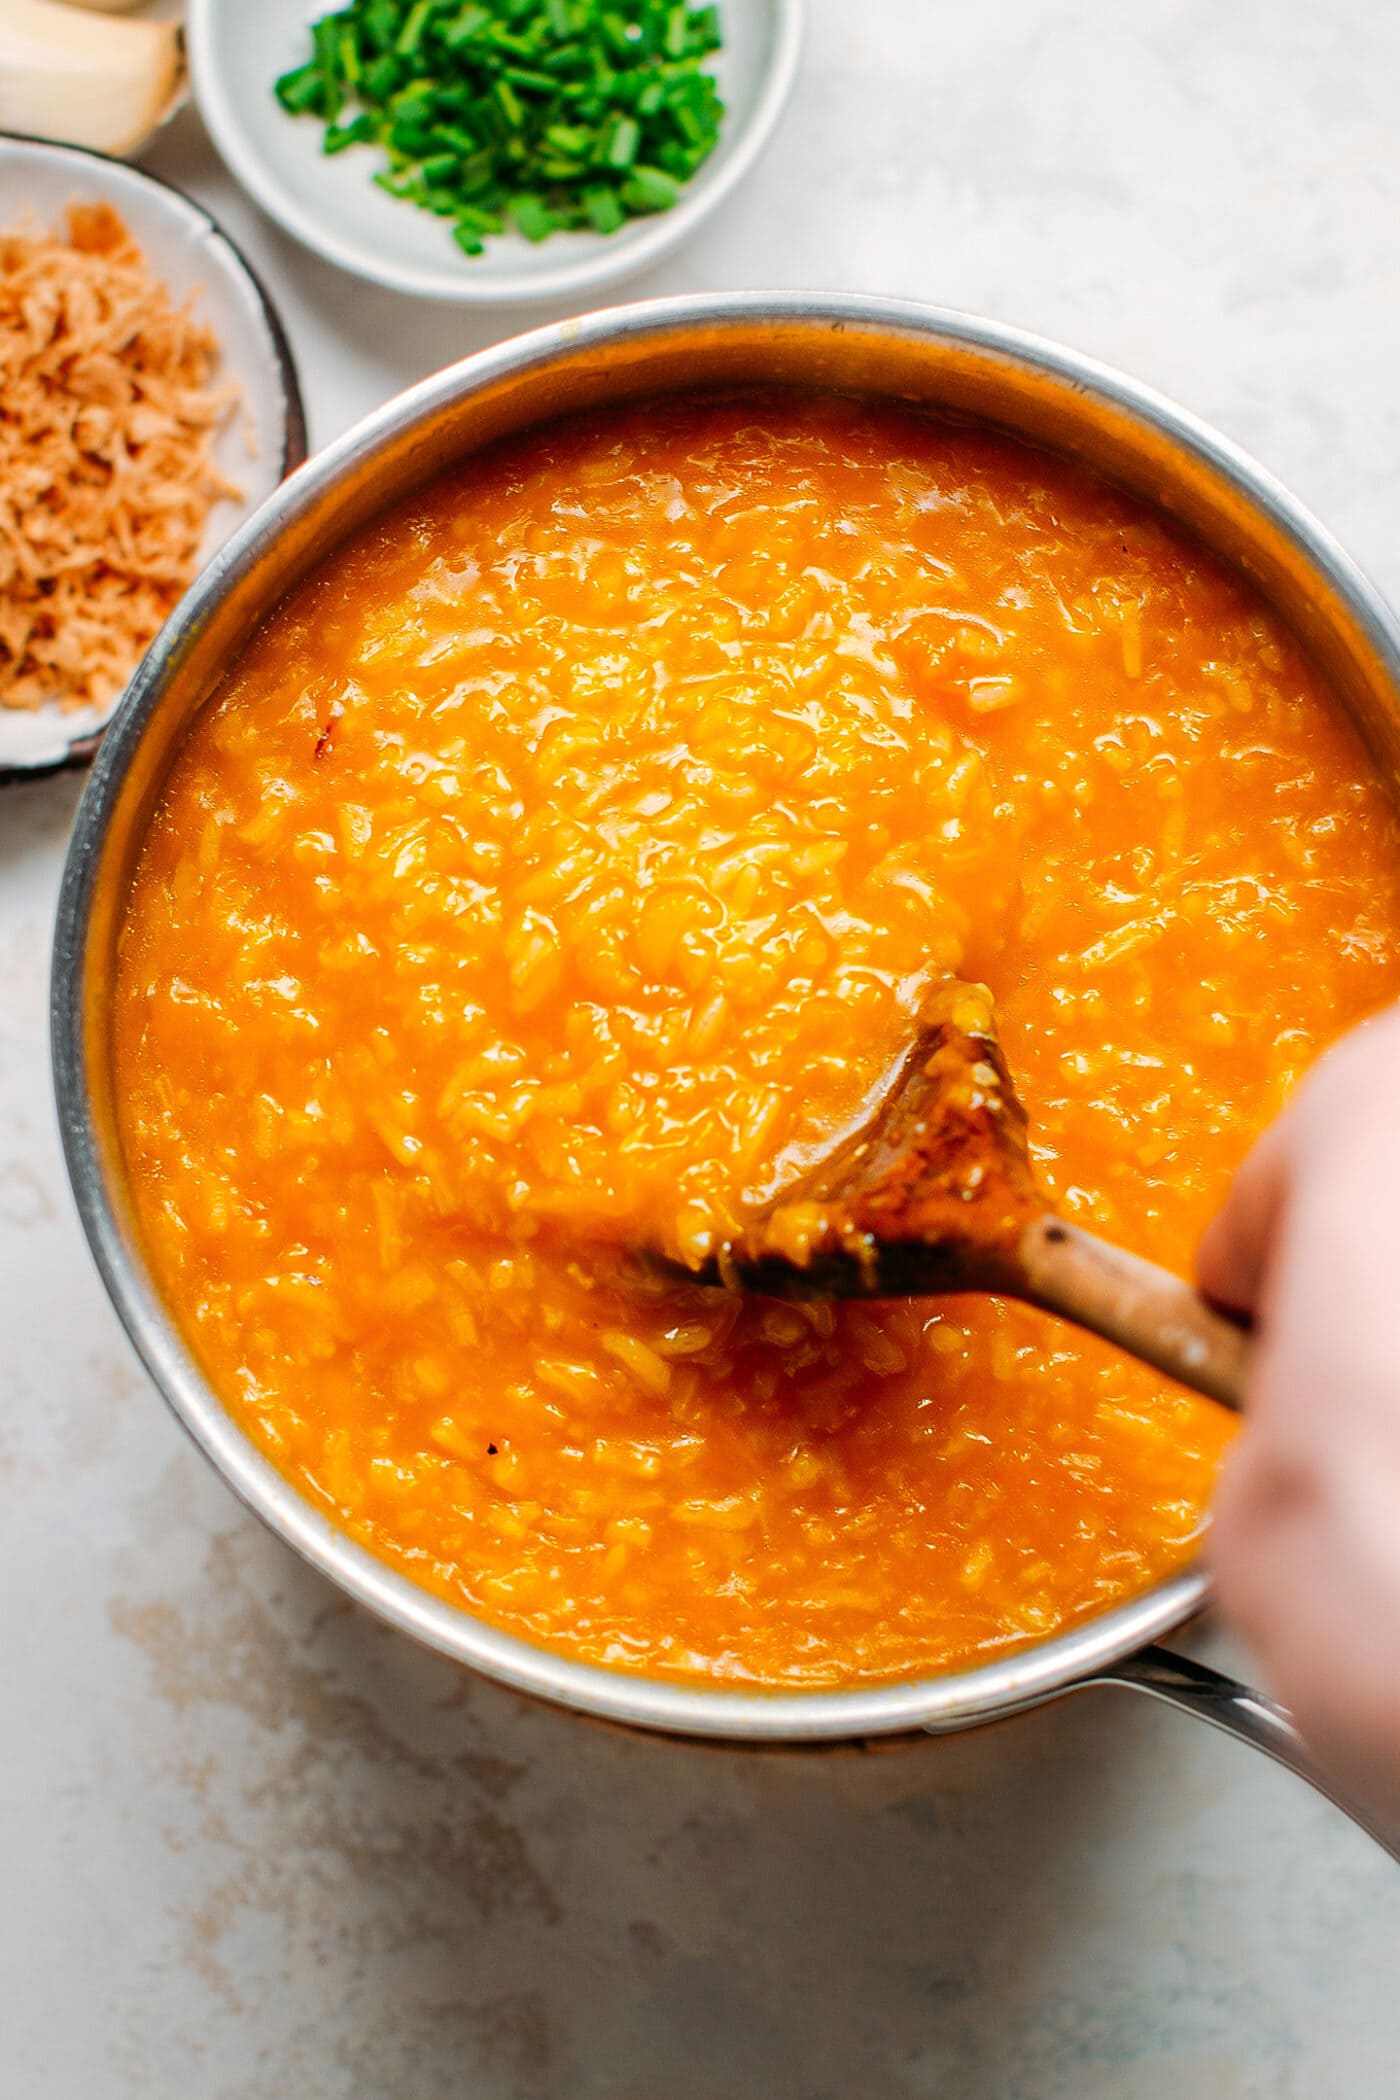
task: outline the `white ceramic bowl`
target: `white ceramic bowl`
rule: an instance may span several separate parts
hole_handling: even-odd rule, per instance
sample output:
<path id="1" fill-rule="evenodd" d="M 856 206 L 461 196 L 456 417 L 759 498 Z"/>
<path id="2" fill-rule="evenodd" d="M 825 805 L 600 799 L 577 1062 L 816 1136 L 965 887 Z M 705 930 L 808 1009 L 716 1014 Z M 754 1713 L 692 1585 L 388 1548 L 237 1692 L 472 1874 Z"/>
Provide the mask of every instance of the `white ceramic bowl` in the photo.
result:
<path id="1" fill-rule="evenodd" d="M 10 226 L 32 214 L 37 227 L 54 225 L 70 203 L 105 200 L 120 212 L 153 268 L 178 301 L 198 293 L 197 310 L 215 331 L 224 352 L 221 373 L 241 390 L 241 406 L 220 434 L 215 453 L 221 470 L 242 490 L 241 500 L 221 502 L 210 511 L 202 554 L 206 561 L 306 455 L 304 415 L 295 367 L 280 322 L 255 274 L 209 215 L 177 191 L 132 167 L 79 148 L 0 135 L 0 224 Z M 121 695 L 104 708 L 13 710 L 0 706 L 0 782 L 88 760 Z"/>
<path id="2" fill-rule="evenodd" d="M 273 95 L 274 80 L 309 56 L 307 26 L 335 0 L 190 0 L 187 33 L 194 94 L 215 143 L 234 176 L 274 219 L 308 247 L 348 271 L 401 292 L 468 305 L 518 304 L 587 295 L 650 266 L 684 240 L 736 187 L 764 150 L 786 100 L 797 68 L 804 0 L 722 0 L 723 43 L 713 66 L 727 109 L 718 145 L 672 209 L 631 221 L 615 234 L 560 233 L 535 246 L 513 233 L 490 239 L 483 255 L 472 259 L 456 248 L 447 222 L 385 193 L 370 178 L 383 163 L 379 149 L 366 144 L 326 158 L 320 121 L 285 113 Z"/>

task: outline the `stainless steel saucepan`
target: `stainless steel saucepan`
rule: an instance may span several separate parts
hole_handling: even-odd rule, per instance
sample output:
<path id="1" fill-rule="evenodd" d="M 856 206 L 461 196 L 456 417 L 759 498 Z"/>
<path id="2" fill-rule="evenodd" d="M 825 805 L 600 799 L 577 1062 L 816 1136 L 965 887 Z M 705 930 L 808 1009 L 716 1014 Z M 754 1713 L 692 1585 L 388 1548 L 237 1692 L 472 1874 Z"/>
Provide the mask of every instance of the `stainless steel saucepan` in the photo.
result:
<path id="1" fill-rule="evenodd" d="M 463 361 L 389 403 L 287 480 L 197 581 L 150 652 L 101 748 L 78 813 L 59 908 L 52 992 L 54 1066 L 61 1127 L 78 1205 L 103 1278 L 130 1336 L 176 1415 L 247 1505 L 319 1570 L 379 1616 L 445 1654 L 518 1689 L 620 1724 L 749 1744 L 808 1744 L 968 1728 L 1092 1686 L 1124 1686 L 1179 1705 L 1261 1749 L 1327 1793 L 1283 1712 L 1247 1689 L 1153 1645 L 1205 1605 L 1210 1580 L 1199 1562 L 1091 1622 L 970 1671 L 882 1688 L 772 1695 L 683 1686 L 603 1671 L 532 1646 L 423 1591 L 354 1544 L 281 1477 L 222 1406 L 167 1312 L 147 1267 L 130 1208 L 115 1129 L 108 1038 L 116 926 L 149 811 L 187 726 L 245 637 L 316 563 L 379 510 L 483 445 L 564 412 L 674 388 L 758 383 L 829 387 L 939 408 L 995 425 L 1088 465 L 1191 529 L 1262 592 L 1309 650 L 1360 727 L 1379 771 L 1393 778 L 1400 755 L 1400 632 L 1395 617 L 1334 542 L 1283 489 L 1227 441 L 1147 389 L 1080 356 L 1012 329 L 930 308 L 857 296 L 739 293 L 640 304 L 546 327 Z M 1397 1859 L 1400 1839 L 1340 1802 Z"/>

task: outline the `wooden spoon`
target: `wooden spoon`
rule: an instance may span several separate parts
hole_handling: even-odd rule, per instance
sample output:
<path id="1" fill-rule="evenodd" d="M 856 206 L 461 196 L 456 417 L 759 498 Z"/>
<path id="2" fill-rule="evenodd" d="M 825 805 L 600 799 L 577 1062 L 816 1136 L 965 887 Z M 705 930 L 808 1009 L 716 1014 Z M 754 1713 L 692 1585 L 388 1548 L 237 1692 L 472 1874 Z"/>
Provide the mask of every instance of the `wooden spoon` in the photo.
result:
<path id="1" fill-rule="evenodd" d="M 918 1036 L 873 1120 L 696 1270 L 683 1271 L 699 1282 L 773 1296 L 883 1297 L 981 1291 L 1018 1298 L 1088 1328 L 1187 1386 L 1235 1409 L 1241 1405 L 1250 1352 L 1249 1336 L 1179 1278 L 1058 1216 L 1036 1183 L 1027 1148 L 1027 1124 L 997 1038 L 991 998 L 985 988 L 950 979 L 937 988 L 922 1012 Z"/>

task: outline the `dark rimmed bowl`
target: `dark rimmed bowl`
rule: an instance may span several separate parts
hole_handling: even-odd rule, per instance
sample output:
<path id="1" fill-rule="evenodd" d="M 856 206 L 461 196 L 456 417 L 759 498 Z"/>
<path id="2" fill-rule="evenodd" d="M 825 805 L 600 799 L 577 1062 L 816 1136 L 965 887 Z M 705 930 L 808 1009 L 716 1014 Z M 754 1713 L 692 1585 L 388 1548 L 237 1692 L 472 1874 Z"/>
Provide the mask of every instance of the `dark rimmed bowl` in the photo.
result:
<path id="1" fill-rule="evenodd" d="M 245 491 L 243 501 L 221 503 L 210 513 L 203 553 L 208 558 L 254 514 L 273 489 L 306 458 L 306 424 L 298 375 L 282 323 L 260 278 L 210 214 L 179 191 L 145 172 L 86 149 L 0 133 L 0 224 L 8 228 L 31 217 L 38 228 L 55 224 L 70 203 L 107 202 L 120 212 L 155 271 L 179 301 L 199 291 L 198 311 L 218 336 L 224 352 L 221 373 L 240 388 L 243 400 L 220 436 L 216 454 L 221 470 Z M 31 711 L 0 708 L 0 786 L 88 764 L 123 695 L 99 709 L 66 710 L 54 705 Z"/>

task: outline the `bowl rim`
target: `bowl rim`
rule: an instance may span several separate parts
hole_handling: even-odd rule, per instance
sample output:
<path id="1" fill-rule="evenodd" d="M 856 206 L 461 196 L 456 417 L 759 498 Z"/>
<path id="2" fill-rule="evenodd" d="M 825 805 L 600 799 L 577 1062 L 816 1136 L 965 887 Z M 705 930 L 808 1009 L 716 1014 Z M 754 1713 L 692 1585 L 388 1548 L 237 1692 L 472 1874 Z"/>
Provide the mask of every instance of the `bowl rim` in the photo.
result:
<path id="1" fill-rule="evenodd" d="M 538 265 L 516 275 L 493 274 L 470 258 L 467 275 L 454 268 L 396 262 L 391 255 L 378 256 L 327 227 L 271 174 L 248 134 L 215 59 L 214 12 L 230 0 L 189 0 L 186 37 L 193 96 L 216 148 L 239 184 L 275 222 L 312 252 L 351 275 L 405 295 L 469 307 L 523 307 L 597 291 L 646 270 L 679 245 L 734 193 L 766 150 L 792 91 L 800 59 L 807 0 L 771 0 L 776 19 L 773 46 L 756 101 L 737 131 L 731 153 L 711 176 L 700 169 L 677 202 L 626 241 L 565 263 L 549 263 L 546 243 L 537 251 Z"/>
<path id="2" fill-rule="evenodd" d="M 182 624 L 204 622 L 209 605 L 255 565 L 290 522 L 311 515 L 355 465 L 478 391 L 568 358 L 689 329 L 795 323 L 821 330 L 871 327 L 954 343 L 1085 391 L 1181 449 L 1269 519 L 1344 604 L 1400 694 L 1400 620 L 1340 545 L 1282 485 L 1230 440 L 1155 390 L 1087 356 L 1012 326 L 913 302 L 842 293 L 783 291 L 693 295 L 638 303 L 538 328 L 450 366 L 378 408 L 281 485 L 211 562 L 146 658 L 100 751 L 78 810 L 63 876 L 55 929 L 51 998 L 53 1072 L 62 1141 L 81 1221 L 107 1290 L 133 1344 L 175 1415 L 246 1505 L 309 1563 L 378 1617 L 442 1653 L 522 1692 L 606 1719 L 665 1733 L 767 1743 L 828 1741 L 957 1728 L 1017 1711 L 1094 1676 L 1187 1620 L 1209 1600 L 1205 1556 L 1097 1617 L 968 1670 L 899 1683 L 810 1692 L 717 1688 L 608 1670 L 530 1643 L 419 1587 L 357 1544 L 273 1467 L 220 1402 L 167 1313 L 139 1250 L 123 1229 L 107 1174 L 89 1086 L 85 992 L 95 893 L 108 826 L 124 778 L 176 665 Z"/>
<path id="3" fill-rule="evenodd" d="M 231 275 L 245 280 L 266 334 L 283 404 L 277 472 L 279 483 L 304 462 L 308 453 L 307 417 L 294 353 L 279 311 L 261 274 L 214 215 L 177 185 L 126 160 L 86 147 L 11 131 L 0 131 L 0 155 L 8 147 L 21 147 L 44 159 L 78 162 L 83 168 L 117 172 L 105 201 L 120 201 L 120 191 L 127 185 L 150 190 L 173 216 L 199 232 L 205 245 L 214 247 Z M 134 673 L 111 704 L 101 725 L 69 741 L 60 757 L 28 763 L 0 761 L 0 788 L 50 777 L 63 771 L 88 767 L 138 673 Z"/>

